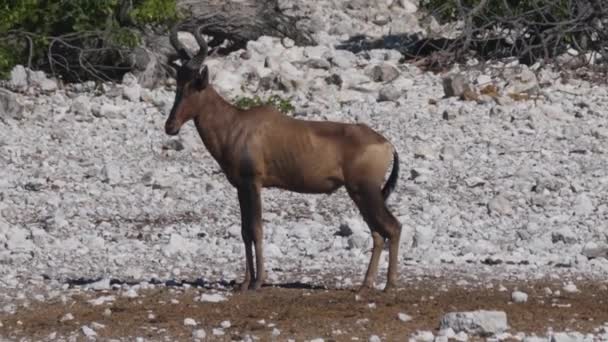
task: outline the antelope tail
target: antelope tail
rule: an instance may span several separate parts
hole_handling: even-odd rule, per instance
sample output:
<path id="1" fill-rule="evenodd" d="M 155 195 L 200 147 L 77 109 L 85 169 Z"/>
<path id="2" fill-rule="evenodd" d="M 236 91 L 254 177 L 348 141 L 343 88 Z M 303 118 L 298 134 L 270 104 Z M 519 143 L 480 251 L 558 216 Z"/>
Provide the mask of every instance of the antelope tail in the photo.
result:
<path id="1" fill-rule="evenodd" d="M 386 201 L 395 188 L 397 183 L 399 170 L 399 159 L 398 154 L 396 150 L 394 150 L 393 155 L 393 164 L 391 173 L 387 181 L 381 191 L 384 200 Z"/>

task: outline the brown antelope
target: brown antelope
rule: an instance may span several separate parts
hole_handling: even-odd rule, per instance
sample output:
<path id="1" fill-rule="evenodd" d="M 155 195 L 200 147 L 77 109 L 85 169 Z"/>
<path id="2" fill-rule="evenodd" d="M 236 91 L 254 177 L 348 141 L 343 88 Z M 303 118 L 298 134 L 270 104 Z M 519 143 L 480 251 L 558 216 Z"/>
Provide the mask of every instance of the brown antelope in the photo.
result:
<path id="1" fill-rule="evenodd" d="M 244 280 L 240 285 L 240 290 L 261 288 L 265 278 L 263 251 L 263 239 L 261 189 L 274 187 L 301 193 L 331 193 L 344 186 L 371 230 L 373 246 L 370 260 L 361 289 L 372 288 L 377 274 L 379 260 L 385 239 L 389 239 L 389 263 L 385 291 L 395 287 L 397 278 L 399 239 L 401 234 L 401 225 L 387 208 L 385 201 L 396 186 L 399 168 L 398 154 L 393 146 L 387 139 L 364 124 L 351 124 L 335 122 L 299 120 L 286 115 L 269 106 L 260 106 L 244 110 L 235 107 L 221 97 L 209 82 L 208 68 L 203 64 L 208 52 L 207 43 L 196 29 L 194 35 L 200 47 L 199 52 L 191 58 L 177 37 L 176 26 L 171 32 L 170 40 L 183 64 L 174 66 L 177 70 L 177 86 L 174 104 L 165 125 L 166 135 L 177 135 L 182 125 L 192 119 L 203 142 L 211 155 L 217 162 L 230 183 L 237 189 L 241 215 L 241 229 L 246 259 Z M 392 172 L 383 188 L 382 184 L 392 159 Z M 256 264 L 254 269 L 253 249 L 255 249 Z"/>

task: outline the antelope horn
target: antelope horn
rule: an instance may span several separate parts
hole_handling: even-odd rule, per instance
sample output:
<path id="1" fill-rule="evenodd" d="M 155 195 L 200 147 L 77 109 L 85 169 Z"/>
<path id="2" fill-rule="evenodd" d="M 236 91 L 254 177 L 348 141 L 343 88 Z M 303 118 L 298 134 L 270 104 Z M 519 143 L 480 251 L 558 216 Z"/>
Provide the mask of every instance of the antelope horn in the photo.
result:
<path id="1" fill-rule="evenodd" d="M 200 69 L 201 66 L 207 56 L 208 52 L 208 46 L 206 40 L 202 36 L 200 32 L 201 27 L 199 26 L 194 30 L 193 34 L 199 46 L 199 51 L 186 65 L 191 69 L 196 70 Z"/>
<path id="2" fill-rule="evenodd" d="M 170 42 L 173 47 L 177 52 L 178 53 L 178 57 L 183 60 L 186 61 L 190 60 L 192 57 L 185 48 L 183 44 L 178 40 L 177 34 L 180 24 L 178 23 L 172 27 L 170 34 Z"/>

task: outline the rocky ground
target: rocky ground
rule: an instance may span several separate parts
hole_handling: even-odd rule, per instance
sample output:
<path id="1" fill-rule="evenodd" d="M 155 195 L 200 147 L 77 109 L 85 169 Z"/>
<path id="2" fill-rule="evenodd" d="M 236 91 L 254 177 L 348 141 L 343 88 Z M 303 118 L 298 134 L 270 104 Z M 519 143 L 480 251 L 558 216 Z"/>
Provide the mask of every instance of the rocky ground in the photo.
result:
<path id="1" fill-rule="evenodd" d="M 254 295 L 231 295 L 232 284 L 242 278 L 244 260 L 236 194 L 205 149 L 192 124 L 186 125 L 175 139 L 164 135 L 163 123 L 173 102 L 174 86 L 145 90 L 128 74 L 121 84 L 64 84 L 18 66 L 0 91 L 0 338 L 15 340 L 105 338 L 132 340 L 138 336 L 147 339 L 270 339 L 381 340 L 471 338 L 542 340 L 551 336 L 558 341 L 607 340 L 608 309 L 600 301 L 606 297 L 608 266 L 608 86 L 565 76 L 548 66 L 525 67 L 511 61 L 457 67 L 443 74 L 434 74 L 400 62 L 401 54 L 392 50 L 369 50 L 356 54 L 333 46 L 345 33 L 326 28 L 317 35 L 330 37 L 317 46 L 297 47 L 287 40 L 265 37 L 226 57 L 208 58 L 212 83 L 227 100 L 242 96 L 279 94 L 295 105 L 294 117 L 366 123 L 389 138 L 400 153 L 402 174 L 388 205 L 403 224 L 400 289 L 396 294 L 356 294 L 352 291 L 361 281 L 370 255 L 371 241 L 368 230 L 343 189 L 332 195 L 305 195 L 265 189 L 263 195 L 266 261 L 269 287 Z M 440 320 L 447 312 L 489 310 L 507 313 L 502 328 L 481 332 L 452 320 L 441 329 Z M 383 254 L 378 286 L 384 282 L 387 252 Z M 225 301 L 204 306 L 203 296 Z M 411 322 L 399 320 L 399 312 L 412 316 Z M 338 12 L 359 18 L 342 7 Z"/>

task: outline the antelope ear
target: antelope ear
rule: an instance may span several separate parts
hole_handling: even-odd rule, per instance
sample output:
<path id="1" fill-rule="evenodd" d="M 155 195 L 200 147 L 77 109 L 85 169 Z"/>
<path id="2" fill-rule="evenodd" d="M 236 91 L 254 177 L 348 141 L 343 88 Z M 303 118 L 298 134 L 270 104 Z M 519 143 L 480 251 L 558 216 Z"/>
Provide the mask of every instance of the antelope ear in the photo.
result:
<path id="1" fill-rule="evenodd" d="M 209 82 L 208 68 L 206 65 L 195 75 L 194 85 L 199 91 L 204 89 L 208 86 Z"/>

